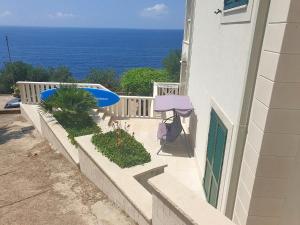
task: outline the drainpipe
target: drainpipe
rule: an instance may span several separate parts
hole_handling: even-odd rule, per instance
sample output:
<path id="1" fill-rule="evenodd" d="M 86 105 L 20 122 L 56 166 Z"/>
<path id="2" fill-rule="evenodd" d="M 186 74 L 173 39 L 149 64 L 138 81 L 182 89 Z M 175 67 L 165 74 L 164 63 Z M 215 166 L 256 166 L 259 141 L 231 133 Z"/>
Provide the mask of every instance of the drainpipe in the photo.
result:
<path id="1" fill-rule="evenodd" d="M 255 28 L 253 35 L 253 40 L 249 58 L 249 63 L 248 67 L 247 76 L 244 86 L 244 97 L 241 105 L 239 124 L 237 136 L 237 140 L 235 148 L 235 152 L 232 170 L 230 183 L 227 200 L 225 215 L 232 220 L 234 208 L 238 183 L 240 174 L 240 170 L 243 157 L 244 149 L 245 144 L 248 131 L 249 120 L 256 81 L 262 48 L 265 32 L 269 10 L 271 0 L 260 0 Z"/>
<path id="2" fill-rule="evenodd" d="M 184 43 L 184 41 L 188 41 L 189 45 L 188 46 L 188 54 L 184 60 L 181 58 L 180 78 L 180 95 L 187 95 L 188 93 L 188 85 L 189 77 L 190 61 L 192 52 L 193 32 L 194 23 L 195 19 L 195 15 L 196 1 L 194 0 L 186 0 L 186 11 L 185 18 L 184 37 L 185 38 L 185 37 L 187 31 L 186 22 L 188 20 L 190 20 L 189 39 L 190 40 L 183 40 Z M 188 13 L 188 5 L 190 5 L 191 10 Z M 183 54 L 184 47 L 186 48 L 183 43 L 182 48 L 182 52 Z M 184 90 L 182 88 L 183 86 Z M 184 83 L 185 85 L 182 84 Z"/>

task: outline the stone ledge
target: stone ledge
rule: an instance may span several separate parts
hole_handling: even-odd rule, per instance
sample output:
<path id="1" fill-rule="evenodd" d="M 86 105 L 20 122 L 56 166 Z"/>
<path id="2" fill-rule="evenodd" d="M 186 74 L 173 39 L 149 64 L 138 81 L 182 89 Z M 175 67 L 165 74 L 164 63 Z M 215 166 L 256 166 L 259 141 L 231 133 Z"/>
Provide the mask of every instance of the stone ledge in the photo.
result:
<path id="1" fill-rule="evenodd" d="M 19 109 L 1 109 L 0 112 L 0 114 L 20 114 L 21 112 L 21 110 Z"/>
<path id="2" fill-rule="evenodd" d="M 80 147 L 79 148 L 79 158 L 81 171 L 90 179 L 113 201 L 139 224 L 152 224 L 152 196 L 135 178 L 132 174 L 137 174 L 137 171 L 153 170 L 157 167 L 162 170 L 166 165 L 149 164 L 145 164 L 145 166 L 137 166 L 140 168 L 132 168 L 132 172 L 128 169 L 122 169 L 112 162 L 107 158 L 97 151 L 91 140 L 92 135 L 83 136 L 75 138 Z"/>
<path id="3" fill-rule="evenodd" d="M 234 225 L 234 223 L 194 193 L 192 192 L 183 185 L 175 180 L 173 177 L 165 173 L 149 180 L 150 185 L 152 186 L 154 191 L 153 194 L 158 199 L 177 217 L 186 224 L 193 225 L 209 225 L 213 224 L 222 225 Z M 155 215 L 153 215 L 153 221 L 157 221 L 156 220 Z"/>
<path id="4" fill-rule="evenodd" d="M 41 124 L 39 112 L 40 110 L 39 105 L 35 105 L 25 104 L 21 103 L 20 105 L 21 115 L 26 119 L 31 122 L 41 135 L 42 135 Z"/>
<path id="5" fill-rule="evenodd" d="M 46 138 L 53 147 L 64 155 L 69 161 L 78 166 L 79 166 L 79 161 L 78 148 L 71 143 L 68 137 L 68 134 L 64 129 L 51 114 L 46 113 L 42 112 L 39 112 L 41 124 L 41 131 L 43 137 Z"/>

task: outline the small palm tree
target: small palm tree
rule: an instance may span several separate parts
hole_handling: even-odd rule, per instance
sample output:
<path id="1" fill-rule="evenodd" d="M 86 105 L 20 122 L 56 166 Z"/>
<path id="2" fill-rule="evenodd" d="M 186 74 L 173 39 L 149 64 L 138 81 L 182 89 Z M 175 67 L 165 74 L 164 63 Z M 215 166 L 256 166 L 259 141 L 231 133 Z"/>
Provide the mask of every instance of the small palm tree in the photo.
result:
<path id="1" fill-rule="evenodd" d="M 61 86 L 57 91 L 57 92 L 47 99 L 47 100 L 42 103 L 42 105 L 46 110 L 51 111 L 54 109 L 58 109 L 65 113 L 76 114 L 86 113 L 92 109 L 97 107 L 97 103 L 94 97 L 88 92 L 82 89 L 78 88 L 74 85 L 70 86 Z"/>

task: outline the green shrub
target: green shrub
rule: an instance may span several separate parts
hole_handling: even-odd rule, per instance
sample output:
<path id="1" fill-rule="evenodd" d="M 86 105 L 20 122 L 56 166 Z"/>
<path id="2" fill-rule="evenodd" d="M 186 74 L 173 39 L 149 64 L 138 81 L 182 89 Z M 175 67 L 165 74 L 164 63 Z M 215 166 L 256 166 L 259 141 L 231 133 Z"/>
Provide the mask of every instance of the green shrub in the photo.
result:
<path id="1" fill-rule="evenodd" d="M 163 63 L 164 67 L 168 74 L 169 78 L 169 80 L 175 82 L 179 82 L 180 78 L 180 74 L 181 62 L 180 64 L 181 56 L 181 50 L 171 50 L 165 58 L 164 57 Z"/>
<path id="2" fill-rule="evenodd" d="M 153 91 L 153 82 L 164 82 L 168 80 L 168 75 L 166 71 L 164 70 L 157 70 L 149 68 L 139 68 L 135 69 L 132 69 L 126 72 L 122 75 L 121 82 L 121 86 L 123 90 L 124 91 L 131 95 L 149 96 L 152 95 Z"/>
<path id="3" fill-rule="evenodd" d="M 56 119 L 63 127 L 66 131 L 67 131 L 69 139 L 71 140 L 72 144 L 75 144 L 75 137 L 87 135 L 97 133 L 101 133 L 101 128 L 97 126 L 97 125 L 89 115 L 88 113 L 72 114 L 71 114 L 67 112 L 58 111 L 53 113 L 53 115 Z"/>
<path id="4" fill-rule="evenodd" d="M 100 152 L 112 161 L 122 168 L 126 168 L 146 163 L 151 161 L 151 157 L 149 153 L 145 149 L 142 144 L 138 142 L 135 138 L 122 129 L 117 129 L 115 130 L 104 134 L 100 133 L 96 134 L 92 137 L 92 142 L 97 148 L 99 152 Z"/>
<path id="5" fill-rule="evenodd" d="M 58 91 L 42 103 L 42 107 L 47 111 L 52 112 L 57 121 L 61 124 L 68 133 L 68 136 L 73 144 L 75 144 L 75 137 L 96 133 L 100 133 L 102 131 L 93 120 L 88 113 L 92 108 L 96 108 L 96 102 L 94 98 L 89 93 L 82 89 L 80 89 L 75 86 L 62 86 Z"/>
<path id="6" fill-rule="evenodd" d="M 118 91 L 119 89 L 119 79 L 115 71 L 110 69 L 105 70 L 97 69 L 92 69 L 85 79 L 84 81 L 89 83 L 93 83 L 100 84 L 113 91 Z"/>

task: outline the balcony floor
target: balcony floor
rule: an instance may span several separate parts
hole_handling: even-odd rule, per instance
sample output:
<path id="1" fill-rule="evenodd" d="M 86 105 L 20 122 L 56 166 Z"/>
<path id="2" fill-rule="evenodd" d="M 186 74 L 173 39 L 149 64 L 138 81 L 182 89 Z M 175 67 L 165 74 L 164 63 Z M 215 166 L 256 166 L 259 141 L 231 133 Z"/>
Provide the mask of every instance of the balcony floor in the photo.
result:
<path id="1" fill-rule="evenodd" d="M 167 164 L 168 165 L 165 169 L 165 173 L 171 175 L 176 180 L 198 195 L 205 200 L 205 196 L 203 191 L 202 182 L 199 176 L 199 171 L 194 157 L 189 157 L 187 151 L 188 148 L 183 137 L 183 135 L 177 138 L 175 142 L 169 145 L 165 146 L 158 156 L 156 153 L 160 148 L 160 143 L 156 136 L 158 126 L 162 119 L 130 118 L 128 119 L 117 120 L 124 126 L 125 122 L 130 125 L 128 132 L 130 133 L 134 132 L 137 140 L 143 144 L 146 149 L 151 155 L 153 165 Z M 40 130 L 39 115 L 38 116 L 39 107 L 36 105 L 26 105 L 26 104 L 21 107 L 28 113 L 23 113 L 31 116 L 28 119 Z M 106 125 L 107 121 L 103 124 L 100 120 L 98 115 L 94 115 L 94 119 L 100 125 L 104 132 L 105 132 L 112 128 Z M 130 168 L 127 173 L 133 173 L 140 168 Z"/>
<path id="2" fill-rule="evenodd" d="M 157 156 L 157 152 L 160 148 L 160 143 L 156 136 L 157 128 L 162 119 L 151 119 L 135 118 L 126 119 L 118 120 L 124 127 L 125 122 L 130 125 L 128 132 L 130 133 L 134 132 L 134 135 L 138 141 L 142 143 L 146 149 L 151 155 L 152 159 L 152 163 L 162 162 L 168 165 L 165 169 L 165 172 L 171 175 L 175 179 L 184 185 L 192 191 L 200 195 L 200 197 L 205 198 L 203 191 L 202 184 L 197 167 L 195 159 L 193 156 L 189 157 L 188 152 L 189 147 L 185 143 L 184 135 L 183 134 L 173 143 L 165 146 Z M 190 156 L 192 151 L 190 148 Z M 189 129 L 185 129 L 186 131 Z"/>

